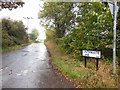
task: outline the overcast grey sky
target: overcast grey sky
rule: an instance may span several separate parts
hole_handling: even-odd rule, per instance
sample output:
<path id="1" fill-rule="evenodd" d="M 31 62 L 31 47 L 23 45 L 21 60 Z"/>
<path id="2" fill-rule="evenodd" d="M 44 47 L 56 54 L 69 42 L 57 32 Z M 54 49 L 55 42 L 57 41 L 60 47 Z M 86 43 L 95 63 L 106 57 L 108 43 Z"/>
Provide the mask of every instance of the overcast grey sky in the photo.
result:
<path id="1" fill-rule="evenodd" d="M 9 17 L 14 20 L 22 20 L 25 26 L 27 27 L 27 20 L 22 17 L 33 17 L 33 19 L 30 19 L 29 22 L 29 28 L 28 32 L 30 33 L 33 28 L 39 29 L 38 30 L 40 34 L 39 38 L 42 39 L 46 38 L 45 37 L 44 27 L 43 29 L 42 25 L 41 27 L 39 23 L 40 23 L 38 17 L 38 13 L 41 8 L 39 7 L 41 6 L 45 3 L 44 2 L 39 0 L 21 0 L 26 3 L 24 5 L 22 8 L 13 9 L 12 11 L 7 10 L 9 9 L 4 9 L 1 11 L 0 12 L 0 19 L 3 18 L 8 18 Z"/>

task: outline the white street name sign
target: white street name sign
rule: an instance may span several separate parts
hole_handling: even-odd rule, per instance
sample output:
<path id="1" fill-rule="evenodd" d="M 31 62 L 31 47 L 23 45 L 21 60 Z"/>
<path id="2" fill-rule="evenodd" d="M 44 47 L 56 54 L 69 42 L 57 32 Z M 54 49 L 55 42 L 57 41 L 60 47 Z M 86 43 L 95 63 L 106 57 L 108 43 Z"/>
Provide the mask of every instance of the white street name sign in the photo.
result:
<path id="1" fill-rule="evenodd" d="M 82 50 L 82 56 L 88 57 L 101 58 L 101 51 L 96 51 L 86 50 Z"/>

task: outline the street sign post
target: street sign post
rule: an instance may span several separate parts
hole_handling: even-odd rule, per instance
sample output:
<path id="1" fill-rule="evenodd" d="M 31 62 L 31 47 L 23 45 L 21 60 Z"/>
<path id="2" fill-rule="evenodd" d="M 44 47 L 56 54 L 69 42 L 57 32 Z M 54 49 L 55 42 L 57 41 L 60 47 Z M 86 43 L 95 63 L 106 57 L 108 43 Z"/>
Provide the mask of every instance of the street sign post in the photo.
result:
<path id="1" fill-rule="evenodd" d="M 101 51 L 96 51 L 86 50 L 82 50 L 82 56 L 84 56 L 85 58 L 85 68 L 86 66 L 87 61 L 86 63 L 86 57 L 93 57 L 96 58 L 96 67 L 97 69 L 95 70 L 98 70 L 98 59 L 101 58 Z"/>
<path id="2" fill-rule="evenodd" d="M 109 5 L 112 16 L 114 19 L 114 29 L 113 27 L 114 31 L 113 42 L 113 74 L 117 73 L 116 72 L 116 67 L 115 69 L 116 65 L 116 62 L 115 64 L 116 60 L 116 26 L 117 14 L 119 7 L 117 5 L 117 0 L 114 2 L 108 2 L 108 6 Z"/>

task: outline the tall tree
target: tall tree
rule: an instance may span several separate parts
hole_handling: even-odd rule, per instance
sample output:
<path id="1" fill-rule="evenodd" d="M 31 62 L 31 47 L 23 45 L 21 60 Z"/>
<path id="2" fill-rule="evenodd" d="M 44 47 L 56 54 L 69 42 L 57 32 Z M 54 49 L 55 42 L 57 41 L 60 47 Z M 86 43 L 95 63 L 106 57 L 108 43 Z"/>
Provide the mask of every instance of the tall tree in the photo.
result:
<path id="1" fill-rule="evenodd" d="M 48 29 L 48 27 L 52 27 L 55 32 L 57 37 L 60 38 L 64 36 L 68 28 L 69 30 L 70 28 L 70 27 L 73 23 L 74 25 L 75 18 L 75 14 L 73 12 L 74 3 L 70 3 L 56 2 L 46 2 L 45 4 L 44 2 L 43 8 L 44 9 L 40 11 L 39 16 L 39 17 L 43 19 L 41 22 L 41 24 L 47 27 Z"/>

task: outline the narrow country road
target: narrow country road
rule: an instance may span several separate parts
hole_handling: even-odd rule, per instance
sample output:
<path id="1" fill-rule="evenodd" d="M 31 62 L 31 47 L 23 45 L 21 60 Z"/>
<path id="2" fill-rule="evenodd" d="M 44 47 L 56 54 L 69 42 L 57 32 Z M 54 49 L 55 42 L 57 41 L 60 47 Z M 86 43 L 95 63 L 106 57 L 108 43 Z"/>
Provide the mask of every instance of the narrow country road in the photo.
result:
<path id="1" fill-rule="evenodd" d="M 21 49 L 7 53 L 3 54 L 2 57 L 2 70 L 1 68 L 0 72 L 2 72 L 2 88 L 72 88 L 72 87 L 64 78 L 57 76 L 56 72 L 52 69 L 52 67 L 49 63 L 49 58 L 46 47 L 43 43 L 34 43 L 32 44 L 27 46 Z"/>

